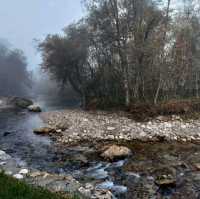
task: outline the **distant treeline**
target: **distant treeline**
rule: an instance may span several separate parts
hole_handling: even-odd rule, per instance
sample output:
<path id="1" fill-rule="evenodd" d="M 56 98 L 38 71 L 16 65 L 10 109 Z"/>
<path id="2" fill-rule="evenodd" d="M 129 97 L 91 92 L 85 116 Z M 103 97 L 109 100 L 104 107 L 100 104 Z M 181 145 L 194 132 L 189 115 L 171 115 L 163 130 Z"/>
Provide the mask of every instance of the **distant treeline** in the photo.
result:
<path id="1" fill-rule="evenodd" d="M 81 96 L 83 105 L 87 105 L 94 102 L 103 107 L 124 105 L 128 106 L 133 103 L 142 102 L 156 103 L 167 100 L 191 97 L 195 97 L 199 98 L 200 84 L 200 34 L 199 1 L 191 0 L 179 0 L 179 9 L 169 0 L 86 0 L 87 15 L 78 22 L 70 25 L 64 29 L 64 35 L 48 35 L 45 40 L 40 43 L 39 48 L 41 50 L 43 59 L 42 67 L 51 73 L 53 77 L 64 85 L 70 83 L 73 87 Z"/>
<path id="2" fill-rule="evenodd" d="M 0 42 L 0 96 L 22 96 L 27 94 L 28 89 L 31 85 L 30 75 L 28 71 L 27 70 L 27 66 L 26 59 L 22 51 L 18 49 L 9 49 L 9 48 L 4 42 Z"/>

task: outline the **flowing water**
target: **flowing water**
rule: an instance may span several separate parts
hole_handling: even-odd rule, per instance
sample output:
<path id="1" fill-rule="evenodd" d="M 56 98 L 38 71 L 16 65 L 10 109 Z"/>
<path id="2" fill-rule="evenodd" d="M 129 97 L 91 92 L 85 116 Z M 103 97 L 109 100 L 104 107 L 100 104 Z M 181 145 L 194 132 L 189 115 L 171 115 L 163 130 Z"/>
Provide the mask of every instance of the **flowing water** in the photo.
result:
<path id="1" fill-rule="evenodd" d="M 10 109 L 5 109 L 0 112 L 0 149 L 4 150 L 9 154 L 18 160 L 20 164 L 29 166 L 37 169 L 44 170 L 55 173 L 71 173 L 75 178 L 84 183 L 91 183 L 101 189 L 109 189 L 119 198 L 135 199 L 162 198 L 176 199 L 177 198 L 200 198 L 200 172 L 195 165 L 200 162 L 200 145 L 189 143 L 185 144 L 175 143 L 141 143 L 137 142 L 123 143 L 133 150 L 133 156 L 127 159 L 110 163 L 103 161 L 99 158 L 99 154 L 95 151 L 95 147 L 88 143 L 84 143 L 78 146 L 68 147 L 68 148 L 56 145 L 47 137 L 38 136 L 33 133 L 33 129 L 44 125 L 37 114 L 33 114 L 25 111 Z M 176 182 L 175 186 L 168 185 L 160 187 L 155 182 L 158 176 L 172 176 Z"/>

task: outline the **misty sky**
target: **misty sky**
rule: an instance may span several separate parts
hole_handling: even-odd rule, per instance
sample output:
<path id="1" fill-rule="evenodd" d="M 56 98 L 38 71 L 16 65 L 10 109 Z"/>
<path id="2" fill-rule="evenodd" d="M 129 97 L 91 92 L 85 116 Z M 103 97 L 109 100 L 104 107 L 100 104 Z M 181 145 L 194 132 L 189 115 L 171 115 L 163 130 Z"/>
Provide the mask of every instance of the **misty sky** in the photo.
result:
<path id="1" fill-rule="evenodd" d="M 64 26 L 79 19 L 83 14 L 83 7 L 81 4 L 81 0 L 0 0 L 0 35 L 0 39 L 7 39 L 15 48 L 19 48 L 23 50 L 28 59 L 28 63 L 31 69 L 37 67 L 40 62 L 40 56 L 36 53 L 35 44 L 32 39 L 41 39 L 48 34 L 53 33 L 58 33 L 62 30 Z"/>
<path id="2" fill-rule="evenodd" d="M 37 67 L 41 61 L 40 58 L 39 53 L 36 52 L 35 46 L 34 39 L 42 39 L 48 34 L 54 33 L 58 33 L 62 31 L 63 27 L 67 26 L 69 23 L 74 22 L 81 18 L 83 15 L 83 7 L 80 0 L 0 0 L 0 35 L 0 39 L 7 39 L 15 48 L 19 48 L 23 50 L 28 60 L 28 64 L 32 70 Z M 180 0 L 172 0 L 172 5 L 176 5 L 174 3 Z"/>

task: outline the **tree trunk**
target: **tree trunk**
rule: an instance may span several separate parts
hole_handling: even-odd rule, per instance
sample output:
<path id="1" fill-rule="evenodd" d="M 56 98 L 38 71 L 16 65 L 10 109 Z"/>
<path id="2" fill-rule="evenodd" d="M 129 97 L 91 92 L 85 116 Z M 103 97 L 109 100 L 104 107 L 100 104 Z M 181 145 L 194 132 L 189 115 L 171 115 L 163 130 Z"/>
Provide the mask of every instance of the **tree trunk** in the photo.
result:
<path id="1" fill-rule="evenodd" d="M 125 105 L 128 107 L 130 104 L 130 95 L 128 83 L 128 80 L 125 76 L 124 82 L 125 96 Z"/>
<path id="2" fill-rule="evenodd" d="M 196 98 L 199 98 L 199 87 L 198 82 L 199 78 L 198 80 L 198 74 L 196 74 L 196 82 L 195 80 L 196 88 Z"/>
<path id="3" fill-rule="evenodd" d="M 154 99 L 154 104 L 156 105 L 157 104 L 160 91 L 162 83 L 162 80 L 160 75 L 159 85 L 158 83 L 158 85 Z"/>

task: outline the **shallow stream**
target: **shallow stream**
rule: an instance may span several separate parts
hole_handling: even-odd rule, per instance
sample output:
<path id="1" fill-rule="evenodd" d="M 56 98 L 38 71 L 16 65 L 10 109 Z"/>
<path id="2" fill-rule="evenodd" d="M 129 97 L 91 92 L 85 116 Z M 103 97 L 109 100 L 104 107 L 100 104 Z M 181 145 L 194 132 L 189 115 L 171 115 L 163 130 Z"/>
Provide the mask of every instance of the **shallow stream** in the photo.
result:
<path id="1" fill-rule="evenodd" d="M 200 162 L 200 145 L 189 143 L 185 144 L 175 143 L 142 143 L 138 142 L 122 143 L 132 149 L 134 155 L 129 158 L 110 163 L 102 160 L 96 150 L 97 146 L 88 143 L 84 143 L 78 146 L 67 147 L 56 145 L 47 137 L 38 136 L 33 133 L 33 129 L 44 125 L 37 114 L 33 114 L 26 111 L 12 110 L 5 109 L 0 112 L 0 149 L 4 150 L 9 154 L 18 160 L 20 164 L 54 173 L 71 173 L 77 179 L 83 183 L 91 183 L 101 189 L 110 189 L 116 196 L 116 198 L 139 199 L 170 198 L 168 199 L 185 198 L 200 198 L 200 165 L 198 166 Z M 157 177 L 170 175 L 175 181 L 175 186 L 159 186 L 155 184 Z"/>

